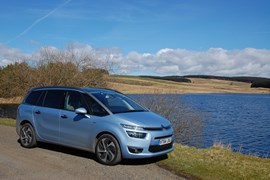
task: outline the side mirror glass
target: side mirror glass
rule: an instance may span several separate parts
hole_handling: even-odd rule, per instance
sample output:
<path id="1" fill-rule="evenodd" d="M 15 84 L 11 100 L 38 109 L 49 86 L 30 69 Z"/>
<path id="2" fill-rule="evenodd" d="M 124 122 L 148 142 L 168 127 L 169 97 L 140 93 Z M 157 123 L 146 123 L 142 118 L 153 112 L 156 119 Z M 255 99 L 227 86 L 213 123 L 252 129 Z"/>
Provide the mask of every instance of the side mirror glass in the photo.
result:
<path id="1" fill-rule="evenodd" d="M 76 114 L 87 114 L 87 110 L 84 108 L 77 108 L 75 111 Z"/>

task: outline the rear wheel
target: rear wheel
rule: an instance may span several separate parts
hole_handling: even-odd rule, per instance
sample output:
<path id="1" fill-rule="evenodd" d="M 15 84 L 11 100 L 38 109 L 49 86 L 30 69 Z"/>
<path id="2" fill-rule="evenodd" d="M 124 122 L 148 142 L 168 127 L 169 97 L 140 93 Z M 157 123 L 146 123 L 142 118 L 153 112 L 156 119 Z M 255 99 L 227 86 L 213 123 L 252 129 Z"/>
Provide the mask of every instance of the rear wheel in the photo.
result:
<path id="1" fill-rule="evenodd" d="M 26 148 L 31 148 L 36 146 L 37 144 L 35 133 L 33 128 L 31 124 L 27 123 L 26 123 L 22 125 L 20 131 L 20 140 L 21 146 L 22 146 Z"/>
<path id="2" fill-rule="evenodd" d="M 121 150 L 117 141 L 112 135 L 108 134 L 104 134 L 98 138 L 97 143 L 95 149 L 97 160 L 101 163 L 107 165 L 114 165 L 120 162 L 121 160 Z"/>

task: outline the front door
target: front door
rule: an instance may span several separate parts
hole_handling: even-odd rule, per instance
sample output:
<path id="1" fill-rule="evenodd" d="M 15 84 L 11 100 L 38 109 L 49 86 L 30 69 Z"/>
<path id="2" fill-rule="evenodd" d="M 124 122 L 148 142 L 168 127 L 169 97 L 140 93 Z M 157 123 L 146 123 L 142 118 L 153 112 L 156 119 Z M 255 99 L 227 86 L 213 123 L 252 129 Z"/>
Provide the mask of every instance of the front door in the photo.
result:
<path id="1" fill-rule="evenodd" d="M 92 129 L 94 128 L 95 124 L 95 117 L 88 114 L 76 114 L 75 111 L 78 108 L 84 108 L 89 111 L 89 110 L 88 106 L 81 93 L 76 91 L 68 91 L 65 102 L 64 110 L 61 110 L 60 115 L 60 129 L 59 127 L 60 135 L 60 143 L 65 145 L 78 147 L 81 148 L 85 149 L 89 149 L 89 147 L 93 138 Z"/>

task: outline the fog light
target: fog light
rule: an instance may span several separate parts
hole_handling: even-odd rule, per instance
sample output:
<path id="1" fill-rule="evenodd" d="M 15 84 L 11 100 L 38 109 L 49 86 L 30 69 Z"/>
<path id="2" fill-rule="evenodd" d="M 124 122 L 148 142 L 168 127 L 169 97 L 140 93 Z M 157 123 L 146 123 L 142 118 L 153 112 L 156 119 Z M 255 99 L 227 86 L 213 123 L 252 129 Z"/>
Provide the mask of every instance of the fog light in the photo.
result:
<path id="1" fill-rule="evenodd" d="M 143 148 L 129 147 L 128 148 L 131 153 L 133 153 L 137 154 L 142 152 L 143 150 Z"/>

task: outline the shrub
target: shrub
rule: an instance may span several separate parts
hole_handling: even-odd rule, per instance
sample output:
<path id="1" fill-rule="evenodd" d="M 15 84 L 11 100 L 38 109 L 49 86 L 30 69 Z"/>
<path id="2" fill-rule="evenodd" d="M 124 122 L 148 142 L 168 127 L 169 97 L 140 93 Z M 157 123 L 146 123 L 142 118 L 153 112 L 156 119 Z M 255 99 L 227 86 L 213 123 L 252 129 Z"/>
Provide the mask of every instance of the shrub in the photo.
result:
<path id="1" fill-rule="evenodd" d="M 26 89 L 32 86 L 33 78 L 35 75 L 35 70 L 27 65 L 28 64 L 24 62 L 22 63 L 17 63 L 9 65 L 1 70 L 0 77 L 0 96 L 3 97 L 11 97 L 18 96 L 24 94 Z"/>
<path id="2" fill-rule="evenodd" d="M 202 144 L 203 133 L 204 121 L 204 116 L 199 112 L 193 110 L 187 105 L 181 102 L 181 96 L 177 95 L 139 95 L 134 98 L 143 105 L 152 111 L 157 113 L 170 120 L 173 125 L 176 139 L 176 142 L 183 144 L 186 144 L 194 146 L 201 146 Z"/>
<path id="3" fill-rule="evenodd" d="M 31 66 L 25 62 L 12 64 L 0 69 L 0 96 L 5 98 L 10 97 L 20 96 L 24 95 L 29 88 L 40 86 L 63 86 L 86 87 L 106 87 L 106 76 L 108 75 L 108 71 L 106 69 L 102 69 L 98 64 L 98 63 L 93 60 L 90 54 L 79 53 L 74 51 L 70 48 L 67 50 L 56 50 L 48 48 L 44 48 L 40 50 L 40 51 L 38 56 L 34 57 L 31 62 Z"/>

